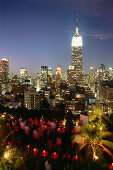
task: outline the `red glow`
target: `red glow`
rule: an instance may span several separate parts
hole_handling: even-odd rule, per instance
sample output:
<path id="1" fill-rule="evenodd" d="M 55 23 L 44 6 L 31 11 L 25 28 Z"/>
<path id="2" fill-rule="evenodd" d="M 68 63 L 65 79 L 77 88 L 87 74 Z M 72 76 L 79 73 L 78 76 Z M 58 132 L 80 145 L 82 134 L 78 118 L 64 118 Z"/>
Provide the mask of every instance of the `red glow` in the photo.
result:
<path id="1" fill-rule="evenodd" d="M 62 132 L 65 132 L 65 129 L 63 129 Z"/>
<path id="2" fill-rule="evenodd" d="M 51 158 L 54 159 L 58 159 L 58 157 L 59 155 L 55 152 L 51 154 Z"/>
<path id="3" fill-rule="evenodd" d="M 35 126 L 38 126 L 38 122 L 34 123 L 37 125 Z"/>
<path id="4" fill-rule="evenodd" d="M 66 158 L 69 159 L 72 157 L 68 154 L 64 154 L 63 157 L 64 160 Z"/>
<path id="5" fill-rule="evenodd" d="M 10 145 L 10 142 L 8 140 L 7 144 Z"/>
<path id="6" fill-rule="evenodd" d="M 38 149 L 34 148 L 34 152 Z"/>
<path id="7" fill-rule="evenodd" d="M 30 146 L 31 145 L 27 145 L 26 147 L 28 151 L 30 147 Z"/>
<path id="8" fill-rule="evenodd" d="M 45 125 L 45 121 L 43 121 L 45 120 L 41 121 L 40 125 L 43 126 L 41 125 Z"/>
<path id="9" fill-rule="evenodd" d="M 65 153 L 64 155 L 63 153 L 63 160 L 66 156 Z"/>
<path id="10" fill-rule="evenodd" d="M 113 170 L 113 164 L 112 162 L 109 166 L 109 169 L 112 170 Z"/>
<path id="11" fill-rule="evenodd" d="M 18 132 L 19 130 L 19 126 L 14 126 L 15 131 Z"/>
<path id="12" fill-rule="evenodd" d="M 57 132 L 60 132 L 60 128 L 59 129 L 58 127 Z"/>
<path id="13" fill-rule="evenodd" d="M 48 155 L 48 151 L 43 150 L 41 154 L 41 156 L 46 157 Z"/>
<path id="14" fill-rule="evenodd" d="M 74 156 L 73 156 L 72 160 L 78 160 L 78 156 L 76 155 Z"/>
<path id="15" fill-rule="evenodd" d="M 47 129 L 48 128 L 45 124 L 45 129 Z"/>
<path id="16" fill-rule="evenodd" d="M 39 150 L 36 148 L 33 149 L 35 156 L 37 154 Z"/>

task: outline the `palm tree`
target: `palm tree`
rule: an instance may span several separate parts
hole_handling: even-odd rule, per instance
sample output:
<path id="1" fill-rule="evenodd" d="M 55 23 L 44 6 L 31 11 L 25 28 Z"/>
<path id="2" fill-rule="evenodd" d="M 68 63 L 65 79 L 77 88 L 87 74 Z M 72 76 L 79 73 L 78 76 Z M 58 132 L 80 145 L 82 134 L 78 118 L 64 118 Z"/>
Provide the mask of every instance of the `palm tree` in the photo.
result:
<path id="1" fill-rule="evenodd" d="M 9 146 L 3 147 L 3 145 L 0 149 L 1 150 L 0 165 L 0 169 L 10 169 L 14 168 L 15 169 L 19 167 L 21 164 L 22 166 L 23 161 L 23 157 L 21 153 L 16 147 Z"/>
<path id="2" fill-rule="evenodd" d="M 87 148 L 88 153 L 92 155 L 93 159 L 93 161 L 95 161 L 99 159 L 103 156 L 103 151 L 106 152 L 113 160 L 113 153 L 112 155 L 113 148 L 113 144 L 112 140 L 113 134 L 108 131 L 106 126 L 103 121 L 103 118 L 104 116 L 101 110 L 96 108 L 93 113 L 94 114 L 90 115 L 90 119 L 89 124 L 87 124 L 81 127 L 81 133 L 79 137 L 77 136 L 76 138 L 76 135 L 72 137 L 72 142 L 76 144 L 79 139 L 80 147 L 80 151 L 86 148 Z M 105 117 L 107 120 L 109 119 L 105 116 Z"/>
<path id="3" fill-rule="evenodd" d="M 112 123 L 108 116 L 104 113 L 103 112 L 100 108 L 94 107 L 91 113 L 87 114 L 89 115 L 89 122 L 92 122 L 93 120 L 94 124 L 96 122 L 97 124 L 97 121 L 100 125 L 101 122 L 105 123 L 106 121 L 110 123 Z"/>

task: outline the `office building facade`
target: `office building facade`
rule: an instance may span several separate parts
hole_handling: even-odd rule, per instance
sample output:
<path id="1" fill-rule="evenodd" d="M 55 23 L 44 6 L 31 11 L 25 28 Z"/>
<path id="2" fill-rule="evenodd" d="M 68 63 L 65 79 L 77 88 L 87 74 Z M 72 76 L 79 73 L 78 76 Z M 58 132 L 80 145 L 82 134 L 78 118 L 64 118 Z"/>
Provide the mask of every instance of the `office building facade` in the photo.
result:
<path id="1" fill-rule="evenodd" d="M 9 65 L 8 58 L 4 58 L 0 60 L 0 82 L 7 82 L 9 77 Z"/>
<path id="2" fill-rule="evenodd" d="M 46 87 L 48 83 L 48 66 L 41 66 L 41 70 L 40 79 L 40 86 L 42 89 Z"/>

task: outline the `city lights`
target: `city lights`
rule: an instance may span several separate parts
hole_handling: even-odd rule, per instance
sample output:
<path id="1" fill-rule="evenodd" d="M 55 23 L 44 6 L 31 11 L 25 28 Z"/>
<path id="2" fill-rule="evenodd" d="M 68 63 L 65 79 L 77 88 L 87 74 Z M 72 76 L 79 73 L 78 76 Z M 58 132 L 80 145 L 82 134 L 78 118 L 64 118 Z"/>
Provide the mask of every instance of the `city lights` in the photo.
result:
<path id="1" fill-rule="evenodd" d="M 2 19 L 2 27 L 0 27 L 0 109 L 0 170 L 20 169 L 29 170 L 54 170 L 52 169 L 61 170 L 113 170 L 113 0 L 106 0 L 99 1 L 83 0 L 78 1 L 72 0 L 43 0 L 44 2 L 37 0 L 23 0 L 25 1 L 13 0 L 0 0 L 0 9 L 2 3 L 2 10 L 0 10 L 0 18 Z"/>

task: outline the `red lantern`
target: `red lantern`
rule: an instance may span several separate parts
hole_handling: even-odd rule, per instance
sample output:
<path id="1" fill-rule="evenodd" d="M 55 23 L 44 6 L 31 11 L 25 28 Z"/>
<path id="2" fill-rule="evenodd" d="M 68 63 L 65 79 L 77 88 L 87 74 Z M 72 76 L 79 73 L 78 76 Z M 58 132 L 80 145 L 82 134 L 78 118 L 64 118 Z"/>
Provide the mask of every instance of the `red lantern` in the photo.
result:
<path id="1" fill-rule="evenodd" d="M 35 156 L 37 154 L 39 150 L 36 148 L 33 149 Z"/>
<path id="2" fill-rule="evenodd" d="M 45 124 L 45 129 L 47 129 L 48 128 Z"/>
<path id="3" fill-rule="evenodd" d="M 26 147 L 28 151 L 30 149 L 30 145 L 28 145 Z"/>
<path id="4" fill-rule="evenodd" d="M 7 144 L 10 145 L 10 142 L 8 140 Z"/>
<path id="5" fill-rule="evenodd" d="M 75 156 L 75 160 L 78 160 L 78 156 L 76 154 Z"/>
<path id="6" fill-rule="evenodd" d="M 41 156 L 46 157 L 48 155 L 48 151 L 44 150 L 43 150 L 41 154 Z"/>
<path id="7" fill-rule="evenodd" d="M 72 160 L 78 160 L 78 156 L 76 155 L 74 156 L 73 156 Z"/>
<path id="8" fill-rule="evenodd" d="M 58 157 L 59 155 L 55 152 L 51 154 L 51 158 L 54 159 L 58 159 Z"/>

